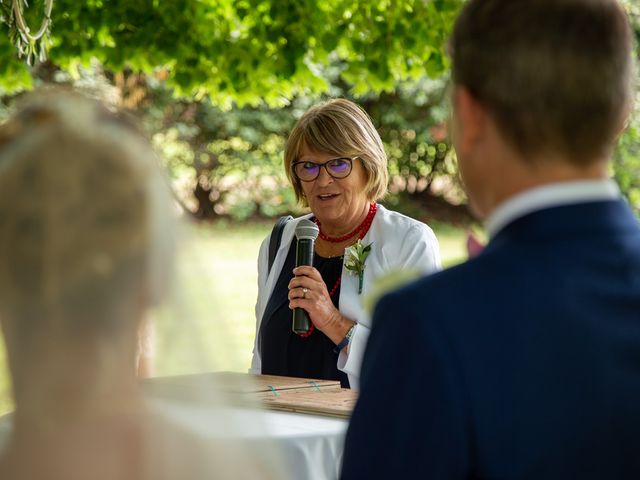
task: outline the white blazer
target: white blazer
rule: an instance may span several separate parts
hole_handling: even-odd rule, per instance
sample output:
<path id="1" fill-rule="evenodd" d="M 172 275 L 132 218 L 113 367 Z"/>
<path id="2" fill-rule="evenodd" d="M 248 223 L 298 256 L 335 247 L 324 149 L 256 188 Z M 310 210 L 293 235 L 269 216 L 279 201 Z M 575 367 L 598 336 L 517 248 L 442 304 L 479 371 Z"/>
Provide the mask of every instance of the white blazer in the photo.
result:
<path id="1" fill-rule="evenodd" d="M 358 294 L 358 276 L 352 274 L 343 267 L 339 301 L 339 310 L 346 317 L 357 323 L 348 350 L 348 354 L 343 351 L 339 354 L 337 368 L 348 375 L 351 388 L 358 389 L 361 363 L 371 328 L 371 319 L 362 304 L 367 288 L 375 284 L 376 280 L 388 272 L 405 268 L 410 268 L 426 274 L 439 270 L 441 266 L 438 242 L 432 230 L 426 224 L 378 205 L 378 209 L 370 228 L 362 241 L 365 245 L 371 243 L 371 251 L 366 260 L 362 294 Z M 269 236 L 262 242 L 258 259 L 258 296 L 255 309 L 256 315 L 256 335 L 250 373 L 261 374 L 261 357 L 258 345 L 258 339 L 262 318 L 270 297 L 281 271 L 292 241 L 297 223 L 304 218 L 312 218 L 312 213 L 288 222 L 283 231 L 281 243 L 276 255 L 271 271 L 267 276 Z"/>

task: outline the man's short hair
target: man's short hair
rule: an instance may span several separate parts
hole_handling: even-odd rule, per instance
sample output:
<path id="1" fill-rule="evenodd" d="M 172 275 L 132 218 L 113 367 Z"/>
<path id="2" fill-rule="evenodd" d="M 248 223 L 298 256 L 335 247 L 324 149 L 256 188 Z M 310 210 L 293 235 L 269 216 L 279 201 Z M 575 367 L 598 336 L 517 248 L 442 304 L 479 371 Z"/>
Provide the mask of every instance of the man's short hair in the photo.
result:
<path id="1" fill-rule="evenodd" d="M 632 103 L 633 84 L 632 34 L 625 13 L 615 0 L 470 0 L 465 6 L 455 25 L 450 45 L 453 63 L 454 84 L 466 87 L 474 97 L 487 108 L 505 139 L 524 157 L 529 158 L 551 152 L 560 153 L 575 164 L 588 164 L 595 158 L 609 155 Z"/>

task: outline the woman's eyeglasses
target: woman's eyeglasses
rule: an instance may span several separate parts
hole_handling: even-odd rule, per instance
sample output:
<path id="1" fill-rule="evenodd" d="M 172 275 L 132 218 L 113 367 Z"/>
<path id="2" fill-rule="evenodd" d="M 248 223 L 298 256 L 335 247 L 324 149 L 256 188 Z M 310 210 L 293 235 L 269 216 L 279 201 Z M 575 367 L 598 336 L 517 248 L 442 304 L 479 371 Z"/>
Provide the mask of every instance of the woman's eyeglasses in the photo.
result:
<path id="1" fill-rule="evenodd" d="M 307 182 L 313 181 L 317 179 L 320 173 L 321 168 L 324 167 L 329 175 L 335 179 L 342 179 L 347 177 L 352 171 L 352 162 L 356 157 L 339 157 L 327 161 L 323 163 L 317 163 L 309 161 L 300 161 L 292 163 L 292 168 L 295 175 L 299 180 Z"/>

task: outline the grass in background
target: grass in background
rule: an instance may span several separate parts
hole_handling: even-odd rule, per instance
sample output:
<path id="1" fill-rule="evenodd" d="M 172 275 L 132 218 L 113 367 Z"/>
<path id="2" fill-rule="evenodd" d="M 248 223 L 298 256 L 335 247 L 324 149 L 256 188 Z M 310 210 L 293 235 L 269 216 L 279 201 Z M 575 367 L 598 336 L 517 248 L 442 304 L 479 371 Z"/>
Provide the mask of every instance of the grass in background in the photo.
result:
<path id="1" fill-rule="evenodd" d="M 434 223 L 430 224 L 435 233 L 439 243 L 443 269 L 462 262 L 467 259 L 466 242 L 466 231 L 461 228 L 441 223 Z"/>
<path id="2" fill-rule="evenodd" d="M 193 225 L 186 229 L 185 238 L 178 256 L 175 291 L 169 307 L 154 314 L 157 340 L 156 375 L 171 375 L 215 370 L 246 371 L 250 365 L 255 331 L 254 307 L 257 295 L 257 256 L 260 244 L 272 228 L 273 223 L 255 223 L 235 224 L 220 221 L 214 224 Z M 465 231 L 443 224 L 431 224 L 439 241 L 444 266 L 450 266 L 466 258 Z M 12 409 L 9 392 L 9 383 L 3 342 L 0 342 L 0 414 Z"/>
<path id="3" fill-rule="evenodd" d="M 176 292 L 177 298 L 173 301 L 169 312 L 163 312 L 157 323 L 158 337 L 157 374 L 164 375 L 216 370 L 246 371 L 250 364 L 255 327 L 254 307 L 257 295 L 257 255 L 261 242 L 271 229 L 271 224 L 252 223 L 246 224 L 219 223 L 191 226 L 186 233 L 186 247 L 181 250 L 178 264 Z M 175 317 L 182 319 L 176 323 Z"/>

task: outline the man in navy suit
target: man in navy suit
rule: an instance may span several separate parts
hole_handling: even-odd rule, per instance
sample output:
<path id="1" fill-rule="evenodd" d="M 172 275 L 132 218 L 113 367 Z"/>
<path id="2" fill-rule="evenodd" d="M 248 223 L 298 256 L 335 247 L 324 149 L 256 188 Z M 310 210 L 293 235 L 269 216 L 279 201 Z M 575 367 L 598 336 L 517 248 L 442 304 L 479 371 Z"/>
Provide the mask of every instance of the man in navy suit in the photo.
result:
<path id="1" fill-rule="evenodd" d="M 485 219 L 490 240 L 484 252 L 468 262 L 420 280 L 381 299 L 374 313 L 373 328 L 363 363 L 360 396 L 347 434 L 342 475 L 343 479 L 410 478 L 446 479 L 481 478 L 504 479 L 640 479 L 640 227 L 609 175 L 609 158 L 632 105 L 632 39 L 626 16 L 615 0 L 469 0 L 457 21 L 451 41 L 453 73 L 453 133 L 461 174 L 473 208 Z"/>

